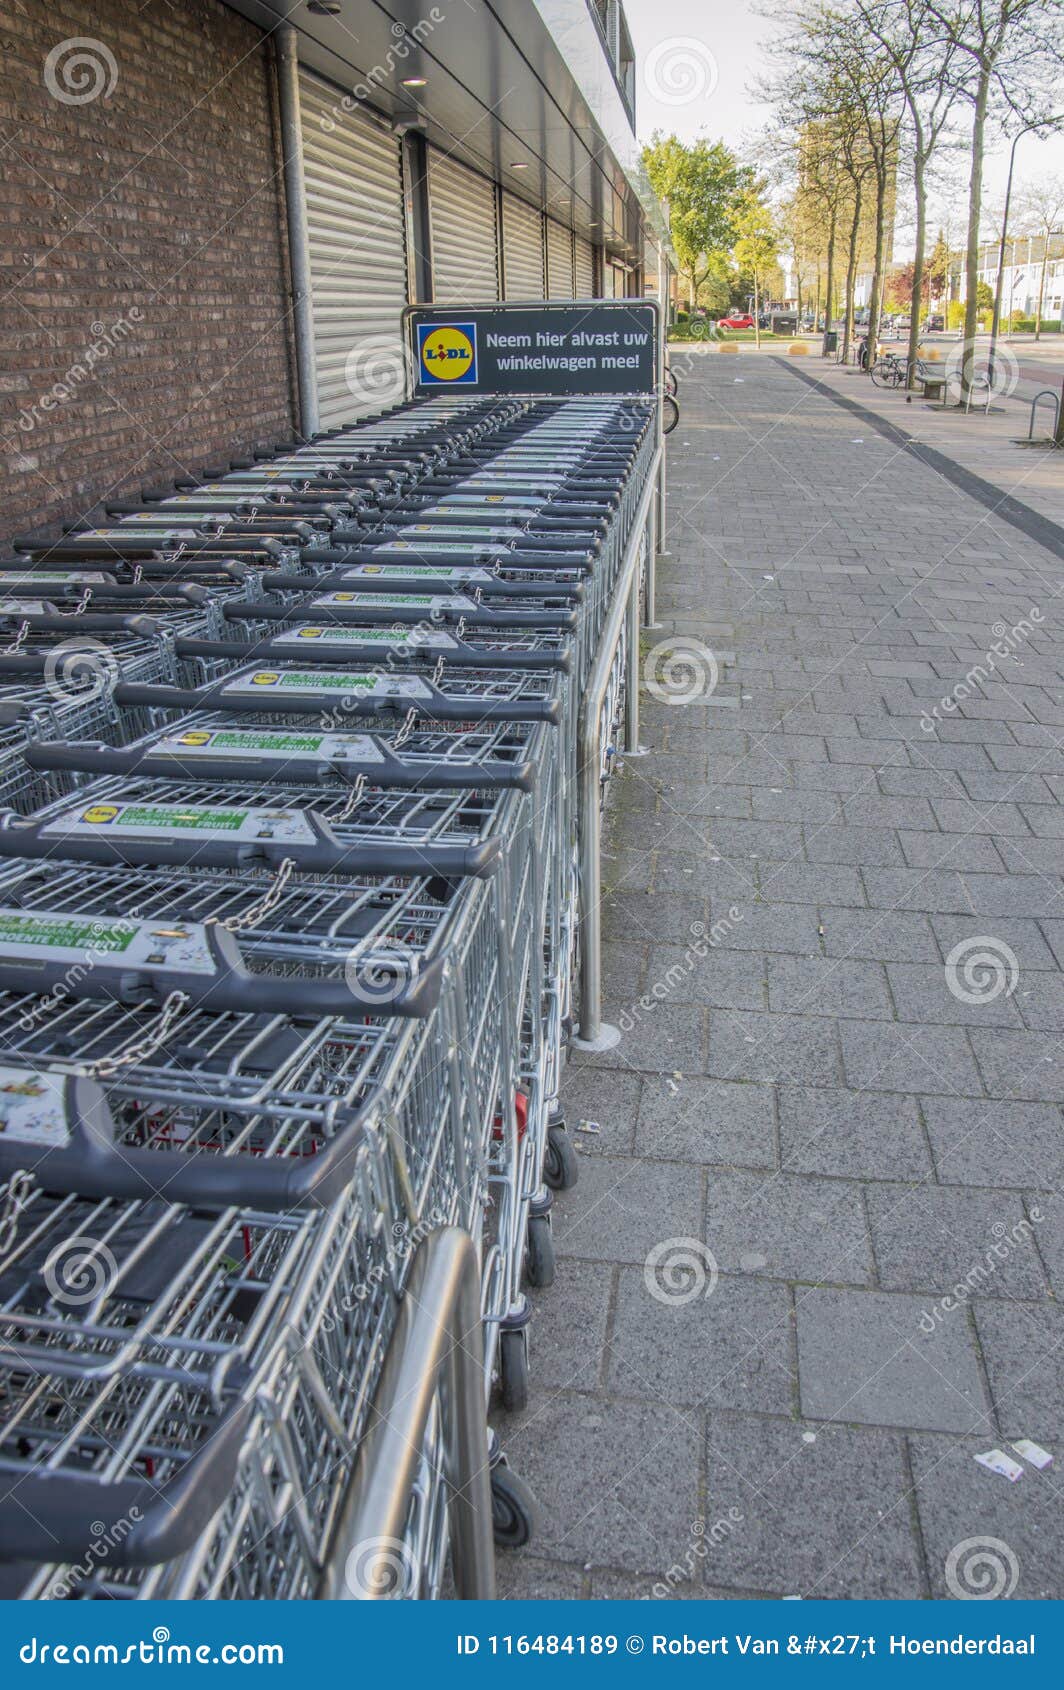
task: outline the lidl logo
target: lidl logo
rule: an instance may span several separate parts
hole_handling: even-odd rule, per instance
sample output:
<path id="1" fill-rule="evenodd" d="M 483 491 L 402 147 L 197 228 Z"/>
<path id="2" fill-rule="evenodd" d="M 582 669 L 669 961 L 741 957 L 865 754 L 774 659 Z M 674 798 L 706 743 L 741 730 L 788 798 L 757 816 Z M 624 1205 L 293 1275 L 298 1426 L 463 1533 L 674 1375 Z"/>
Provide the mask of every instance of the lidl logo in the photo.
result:
<path id="1" fill-rule="evenodd" d="M 101 825 L 109 823 L 115 819 L 119 813 L 119 807 L 110 805 L 101 804 L 92 806 L 85 810 L 81 817 L 82 822 L 94 825 Z"/>
<path id="2" fill-rule="evenodd" d="M 440 383 L 475 385 L 478 379 L 476 325 L 471 323 L 437 324 L 418 324 L 419 379 L 422 383 L 435 385 Z"/>

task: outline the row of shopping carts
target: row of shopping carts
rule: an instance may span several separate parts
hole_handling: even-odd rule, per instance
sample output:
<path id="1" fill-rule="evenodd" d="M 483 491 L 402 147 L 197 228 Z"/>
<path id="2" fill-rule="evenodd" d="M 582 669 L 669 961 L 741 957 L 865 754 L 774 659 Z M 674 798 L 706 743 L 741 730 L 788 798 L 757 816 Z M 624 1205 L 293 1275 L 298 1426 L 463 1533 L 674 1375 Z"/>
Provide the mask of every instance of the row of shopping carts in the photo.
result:
<path id="1" fill-rule="evenodd" d="M 385 1593 L 340 1531 L 420 1245 L 440 1228 L 458 1227 L 474 1242 L 480 1273 L 480 1326 L 462 1340 L 482 1357 L 483 1407 L 523 1408 L 529 1392 L 529 1294 L 552 1281 L 551 1195 L 575 1179 L 576 1162 L 557 1099 L 571 1019 L 576 894 L 575 713 L 623 564 L 655 446 L 649 401 L 445 398 L 260 454 L 118 504 L 46 545 L 21 536 L 0 572 L 0 1593 L 36 1597 L 314 1597 L 342 1552 L 350 1595 L 436 1596 L 447 1578 L 449 1472 L 441 1404 L 429 1414 Z M 532 1500 L 492 1435 L 487 1445 L 497 1540 L 518 1545 L 531 1534 Z M 624 652 L 605 709 L 619 709 Z"/>

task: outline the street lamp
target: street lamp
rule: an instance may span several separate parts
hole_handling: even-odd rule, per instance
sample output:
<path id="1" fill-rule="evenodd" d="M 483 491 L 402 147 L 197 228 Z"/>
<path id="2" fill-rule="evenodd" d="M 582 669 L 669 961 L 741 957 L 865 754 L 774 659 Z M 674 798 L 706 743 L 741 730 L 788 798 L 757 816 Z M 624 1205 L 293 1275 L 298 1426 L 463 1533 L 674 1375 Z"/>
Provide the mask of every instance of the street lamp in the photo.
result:
<path id="1" fill-rule="evenodd" d="M 1018 141 L 1026 134 L 1040 129 L 1057 126 L 1064 122 L 1064 114 L 1031 122 L 1019 130 L 1012 142 L 1002 221 L 991 328 L 988 368 L 988 380 L 989 396 L 993 394 L 995 371 L 995 357 L 999 332 L 1003 286 L 1003 276 L 1015 157 Z"/>

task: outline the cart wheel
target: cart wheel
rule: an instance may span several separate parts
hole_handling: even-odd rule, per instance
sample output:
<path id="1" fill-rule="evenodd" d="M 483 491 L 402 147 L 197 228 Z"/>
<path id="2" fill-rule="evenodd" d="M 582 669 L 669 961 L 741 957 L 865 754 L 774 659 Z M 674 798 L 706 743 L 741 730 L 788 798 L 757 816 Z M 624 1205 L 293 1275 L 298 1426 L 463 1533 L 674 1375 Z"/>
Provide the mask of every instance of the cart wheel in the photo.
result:
<path id="1" fill-rule="evenodd" d="M 552 1190 L 559 1191 L 570 1189 L 578 1182 L 579 1170 L 575 1148 L 564 1124 L 548 1125 L 547 1143 L 543 1168 L 543 1180 Z"/>
<path id="2" fill-rule="evenodd" d="M 662 400 L 663 434 L 668 435 L 675 429 L 679 421 L 679 408 L 675 399 L 666 394 Z"/>
<path id="3" fill-rule="evenodd" d="M 555 1276 L 555 1254 L 551 1222 L 548 1215 L 532 1215 L 528 1222 L 526 1253 L 526 1278 L 529 1285 L 538 1289 L 547 1288 L 553 1284 Z"/>
<path id="4" fill-rule="evenodd" d="M 519 1330 L 502 1332 L 499 1343 L 499 1387 L 502 1404 L 507 1411 L 518 1412 L 527 1406 L 529 1394 L 529 1370 L 527 1336 L 523 1328 Z"/>
<path id="5" fill-rule="evenodd" d="M 493 1529 L 496 1544 L 501 1547 L 515 1549 L 525 1546 L 534 1535 L 537 1522 L 537 1508 L 534 1496 L 529 1486 L 506 1465 L 499 1463 L 491 1473 Z"/>

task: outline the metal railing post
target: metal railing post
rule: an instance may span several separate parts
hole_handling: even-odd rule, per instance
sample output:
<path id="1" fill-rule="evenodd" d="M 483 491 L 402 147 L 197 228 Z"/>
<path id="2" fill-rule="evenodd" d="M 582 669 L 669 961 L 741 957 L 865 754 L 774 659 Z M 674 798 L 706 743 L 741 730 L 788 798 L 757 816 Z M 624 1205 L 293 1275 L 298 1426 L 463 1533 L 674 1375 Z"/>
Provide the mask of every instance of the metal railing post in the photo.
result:
<path id="1" fill-rule="evenodd" d="M 299 86 L 299 67 L 296 30 L 285 24 L 276 31 L 276 68 L 283 160 L 283 174 L 293 305 L 293 325 L 301 432 L 308 437 L 318 432 L 320 425 L 315 357 L 308 219 L 305 192 Z"/>
<path id="2" fill-rule="evenodd" d="M 638 594 L 638 566 L 647 531 L 649 511 L 656 494 L 661 452 L 659 443 L 633 521 L 609 611 L 581 703 L 577 751 L 577 786 L 579 889 L 580 1016 L 579 1036 L 573 1041 L 581 1048 L 610 1048 L 620 1038 L 619 1030 L 602 1024 L 601 927 L 601 710 L 624 620 L 632 617 L 633 573 Z M 638 687 L 638 642 L 635 648 L 635 672 L 629 676 L 629 690 Z"/>
<path id="3" fill-rule="evenodd" d="M 640 570 L 638 562 L 632 575 L 629 597 L 628 632 L 628 675 L 625 690 L 625 752 L 631 756 L 639 753 L 639 704 L 641 608 L 641 593 Z M 650 524 L 648 512 L 648 519 L 644 533 L 644 538 L 649 532 Z"/>
<path id="4" fill-rule="evenodd" d="M 471 1237 L 459 1228 L 447 1227 L 430 1234 L 419 1247 L 402 1301 L 374 1400 L 372 1418 L 333 1536 L 317 1595 L 324 1600 L 372 1599 L 409 1593 L 394 1590 L 396 1570 L 432 1405 L 439 1396 L 449 1514 L 452 1572 L 459 1599 L 494 1599 L 494 1548 L 488 1447 L 485 1414 L 479 1263 Z M 348 1561 L 357 1550 L 359 1573 L 354 1589 L 347 1575 Z"/>

